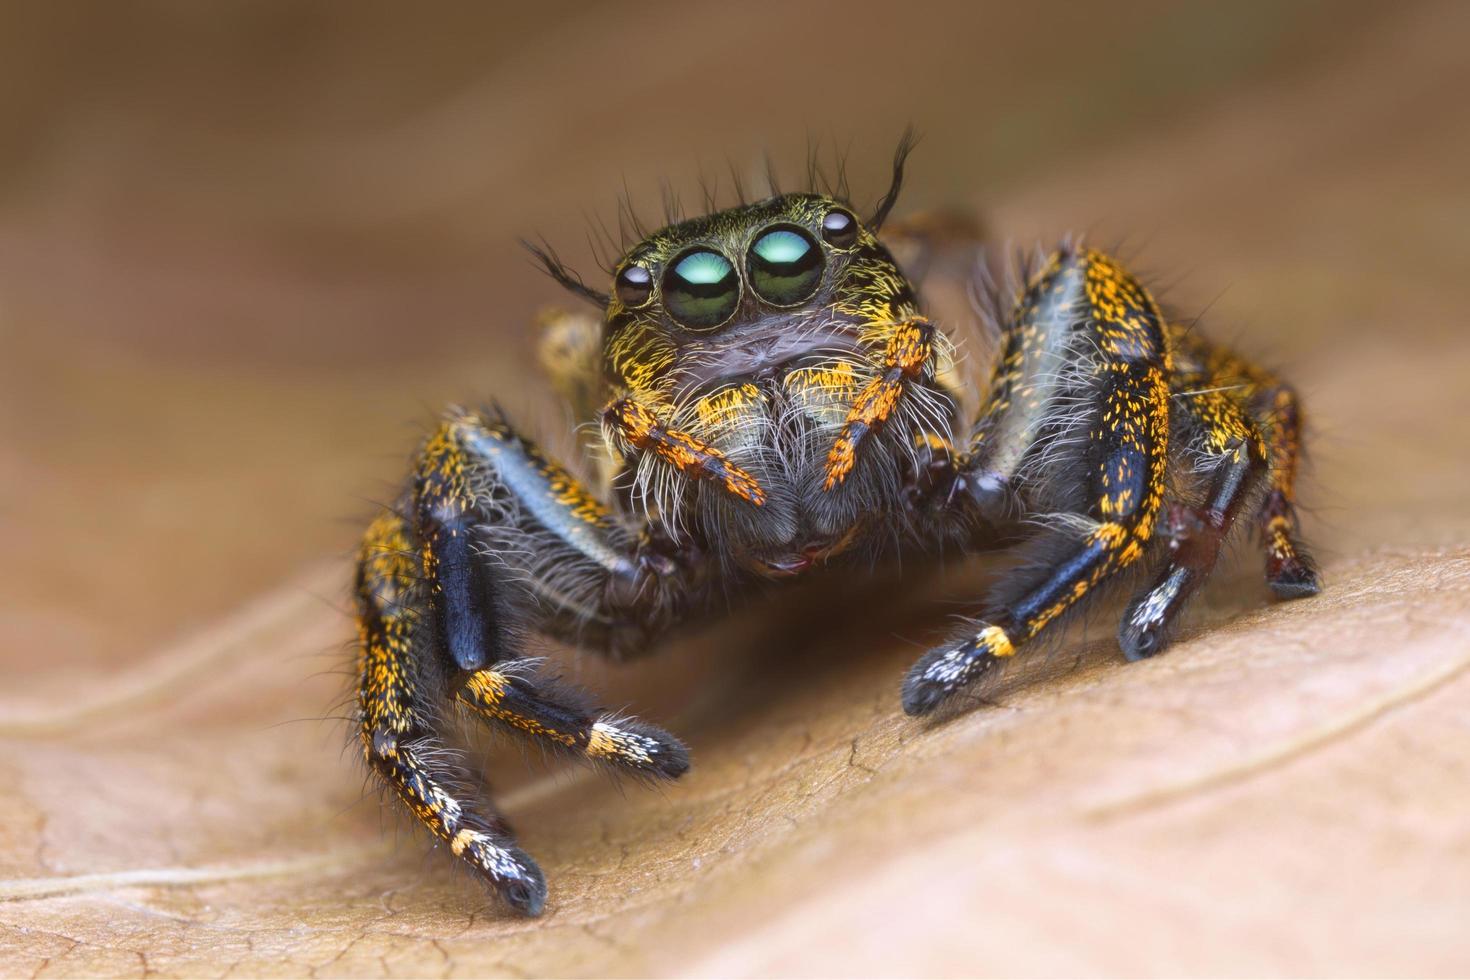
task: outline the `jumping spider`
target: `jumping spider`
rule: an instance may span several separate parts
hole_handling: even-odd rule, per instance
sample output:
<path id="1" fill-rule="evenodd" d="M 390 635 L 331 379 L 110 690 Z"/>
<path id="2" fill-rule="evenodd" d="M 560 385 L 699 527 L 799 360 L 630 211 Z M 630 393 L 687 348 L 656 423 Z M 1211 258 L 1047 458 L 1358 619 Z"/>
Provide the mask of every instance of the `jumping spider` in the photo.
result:
<path id="1" fill-rule="evenodd" d="M 1171 625 L 1212 569 L 1238 514 L 1252 509 L 1264 539 L 1268 585 L 1282 599 L 1315 594 L 1319 578 L 1297 540 L 1294 495 L 1300 425 L 1297 397 L 1282 381 L 1163 313 L 1148 291 L 1106 253 L 1064 245 L 1024 276 L 1010 301 L 988 292 L 1002 347 L 978 418 L 961 425 L 954 342 L 925 316 L 913 286 L 878 235 L 900 187 L 905 149 L 899 150 L 889 191 L 865 222 L 841 195 L 794 192 L 673 224 L 639 241 L 615 264 L 610 295 L 591 288 L 544 252 L 540 258 L 563 285 L 601 308 L 601 318 L 554 317 L 549 331 L 555 379 L 585 418 L 600 418 L 608 505 L 495 413 L 451 410 L 420 449 L 409 490 L 366 531 L 355 578 L 361 642 L 358 724 L 368 765 L 425 826 L 519 912 L 539 914 L 547 892 L 542 873 L 451 754 L 443 751 L 446 707 L 456 707 L 545 745 L 646 777 L 676 778 L 690 767 L 686 747 L 660 728 L 593 708 L 585 695 L 546 676 L 525 653 L 525 636 L 541 633 L 617 659 L 643 654 L 676 622 L 716 613 L 732 595 L 827 564 L 871 561 L 881 554 L 963 552 L 1017 545 L 1026 559 L 977 604 L 973 624 L 914 663 L 901 689 L 905 712 L 927 715 L 1140 561 L 1157 572 L 1123 614 L 1118 641 L 1130 661 L 1162 651 Z"/>

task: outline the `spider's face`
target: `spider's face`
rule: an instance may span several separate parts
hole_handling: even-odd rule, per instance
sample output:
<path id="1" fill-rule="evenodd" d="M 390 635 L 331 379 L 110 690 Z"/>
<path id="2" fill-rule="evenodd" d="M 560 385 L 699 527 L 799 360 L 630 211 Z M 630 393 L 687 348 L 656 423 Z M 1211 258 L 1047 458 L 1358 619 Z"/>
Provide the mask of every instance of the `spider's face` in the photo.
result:
<path id="1" fill-rule="evenodd" d="M 887 251 L 844 203 L 820 194 L 790 194 L 683 222 L 657 232 L 632 248 L 618 264 L 607 312 L 606 368 L 612 380 L 638 390 L 670 381 L 681 394 L 689 386 L 769 375 L 792 360 L 847 345 L 841 336 L 864 315 L 863 307 L 873 300 L 892 300 L 898 292 L 911 300 L 912 293 Z"/>

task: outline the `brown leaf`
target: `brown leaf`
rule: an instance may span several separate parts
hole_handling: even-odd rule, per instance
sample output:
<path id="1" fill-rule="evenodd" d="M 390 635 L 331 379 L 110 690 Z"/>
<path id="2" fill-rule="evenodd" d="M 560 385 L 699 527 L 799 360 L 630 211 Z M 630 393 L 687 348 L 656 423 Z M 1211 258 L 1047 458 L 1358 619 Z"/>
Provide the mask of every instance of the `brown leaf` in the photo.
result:
<path id="1" fill-rule="evenodd" d="M 1198 304 L 1230 284 L 1208 315 L 1215 331 L 1282 358 L 1304 392 L 1316 438 L 1308 537 L 1318 544 L 1329 589 L 1310 601 L 1268 604 L 1252 547 L 1219 576 L 1175 649 L 1145 664 L 1123 665 L 1104 610 L 996 701 L 942 724 L 916 724 L 897 708 L 902 673 L 990 567 L 792 594 L 626 669 L 577 661 L 576 678 L 688 738 L 696 767 L 678 784 L 650 792 L 498 745 L 484 757 L 500 799 L 552 883 L 544 919 L 510 918 L 368 791 L 343 722 L 351 625 L 341 610 L 346 566 L 320 557 L 350 543 L 354 526 L 330 522 L 350 492 L 397 475 L 415 395 L 448 400 L 472 379 L 515 386 L 523 359 L 460 356 L 473 332 L 426 326 L 416 361 L 397 352 L 402 320 L 385 325 L 273 251 L 295 227 L 278 215 L 233 236 L 232 197 L 218 187 L 209 252 L 169 245 L 188 215 L 119 204 L 119 216 L 148 230 L 138 250 L 108 248 L 98 206 L 58 175 L 19 188 L 0 254 L 0 320 L 7 329 L 3 450 L 8 594 L 0 717 L 0 974 L 542 975 L 1463 973 L 1470 969 L 1470 754 L 1470 537 L 1465 250 L 1466 135 L 1447 123 L 1468 85 L 1464 9 L 1450 4 L 1322 25 L 1259 12 L 1262 48 L 1287 51 L 1269 72 L 1243 56 L 1219 92 L 1183 75 L 1169 128 L 1100 138 L 1086 155 L 1054 133 L 1043 170 L 985 206 L 1000 237 L 1048 235 L 1070 226 L 1160 233 L 1137 260 L 1144 268 L 1196 270 L 1175 299 Z M 1022 29 L 995 66 L 959 60 L 975 36 L 916 12 L 916 30 L 966 70 L 975 90 L 888 79 L 885 87 L 966 126 L 942 131 L 930 182 L 980 192 L 961 133 L 1005 120 L 973 115 L 975 92 L 1032 62 L 1066 71 L 1066 52 L 1119 51 L 1156 17 L 1143 11 L 1062 32 Z M 547 69 L 550 105 L 580 89 L 618 18 L 508 24 L 501 55 L 530 51 Z M 558 183 L 581 187 L 639 142 L 587 125 L 584 152 L 514 165 L 529 189 L 505 207 L 545 206 Z M 314 242 L 375 288 L 375 259 L 351 263 L 350 185 L 269 198 L 343 237 Z M 405 276 L 374 296 L 413 312 L 446 289 L 447 319 L 477 324 L 504 295 L 474 292 L 484 269 L 456 284 Z M 429 188 L 379 154 L 360 180 L 405 194 L 403 215 L 440 214 L 442 261 L 465 230 L 432 203 L 458 170 L 446 156 Z M 128 178 L 127 159 L 154 141 L 77 116 L 105 175 L 149 203 L 153 167 Z M 554 139 L 489 82 L 462 97 L 526 139 Z M 1091 73 L 1092 115 L 1122 125 L 1138 82 Z M 471 111 L 401 137 L 485 150 Z M 384 205 L 380 259 L 412 268 L 411 223 Z M 684 92 L 703 65 L 650 60 L 629 77 Z M 796 26 L 858 44 L 871 35 L 801 8 Z M 153 76 L 127 74 L 119 99 L 150 119 Z M 295 132 L 347 184 L 343 152 Z M 258 349 L 227 327 L 232 313 L 272 334 Z M 297 338 L 271 314 L 283 311 L 324 331 Z M 356 339 L 382 361 L 336 363 Z M 200 145 L 254 147 L 200 127 Z M 162 159 L 188 125 L 158 129 Z M 358 77 L 330 63 L 321 78 Z"/>

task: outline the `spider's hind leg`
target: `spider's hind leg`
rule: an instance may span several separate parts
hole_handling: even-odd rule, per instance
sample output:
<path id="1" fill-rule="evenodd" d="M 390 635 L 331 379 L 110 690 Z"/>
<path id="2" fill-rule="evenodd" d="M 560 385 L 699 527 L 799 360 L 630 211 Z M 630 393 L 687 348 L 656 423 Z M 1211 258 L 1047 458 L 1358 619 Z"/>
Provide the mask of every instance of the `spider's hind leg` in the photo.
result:
<path id="1" fill-rule="evenodd" d="M 1120 624 L 1118 637 L 1123 653 L 1132 661 L 1159 654 L 1168 643 L 1168 631 L 1195 592 L 1213 571 L 1222 543 L 1230 532 L 1240 510 L 1266 471 L 1266 445 L 1256 425 L 1226 392 L 1215 388 L 1175 393 L 1187 453 L 1198 459 L 1197 469 L 1211 474 L 1203 501 L 1197 505 L 1175 502 L 1167 506 L 1158 535 L 1168 544 L 1168 560 L 1152 585 L 1140 593 L 1127 607 Z"/>
<path id="2" fill-rule="evenodd" d="M 1255 395 L 1251 404 L 1266 435 L 1271 457 L 1269 488 L 1258 516 L 1267 554 L 1266 579 L 1277 598 L 1287 599 L 1313 596 L 1321 590 L 1320 578 L 1314 561 L 1299 540 L 1295 500 L 1295 478 L 1300 456 L 1301 423 L 1299 402 L 1293 388 L 1271 377 Z"/>
<path id="3" fill-rule="evenodd" d="M 1321 588 L 1317 567 L 1299 539 L 1295 487 L 1301 455 L 1301 406 L 1295 391 L 1278 377 L 1222 346 L 1210 342 L 1189 329 L 1176 325 L 1170 327 L 1179 379 L 1202 390 L 1213 389 L 1221 393 L 1252 421 L 1261 434 L 1268 463 L 1266 493 L 1256 516 L 1266 550 L 1266 579 L 1276 597 L 1286 599 L 1315 595 Z"/>

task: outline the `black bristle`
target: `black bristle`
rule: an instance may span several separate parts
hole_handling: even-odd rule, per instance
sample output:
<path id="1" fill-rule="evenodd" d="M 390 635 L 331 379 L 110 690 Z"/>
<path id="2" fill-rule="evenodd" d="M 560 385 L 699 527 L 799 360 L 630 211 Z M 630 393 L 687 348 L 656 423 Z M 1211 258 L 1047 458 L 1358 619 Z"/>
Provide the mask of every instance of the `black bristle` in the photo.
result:
<path id="1" fill-rule="evenodd" d="M 606 307 L 610 301 L 609 294 L 593 289 L 585 283 L 580 275 L 563 264 L 550 245 L 544 242 L 537 244 L 523 239 L 522 244 L 534 257 L 548 275 L 570 292 L 602 308 Z"/>
<path id="2" fill-rule="evenodd" d="M 867 223 L 871 230 L 878 232 L 898 198 L 903 180 L 906 159 L 917 145 L 918 137 L 911 125 L 903 134 L 895 151 L 890 187 L 885 195 L 880 201 Z"/>

